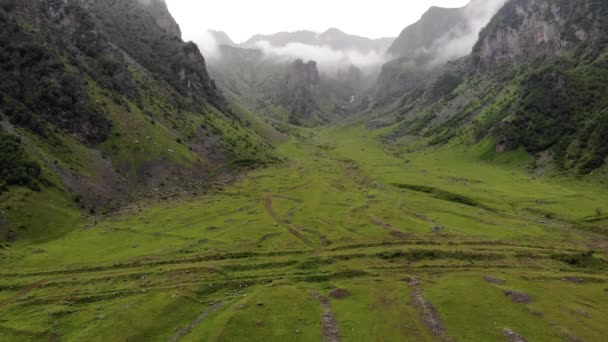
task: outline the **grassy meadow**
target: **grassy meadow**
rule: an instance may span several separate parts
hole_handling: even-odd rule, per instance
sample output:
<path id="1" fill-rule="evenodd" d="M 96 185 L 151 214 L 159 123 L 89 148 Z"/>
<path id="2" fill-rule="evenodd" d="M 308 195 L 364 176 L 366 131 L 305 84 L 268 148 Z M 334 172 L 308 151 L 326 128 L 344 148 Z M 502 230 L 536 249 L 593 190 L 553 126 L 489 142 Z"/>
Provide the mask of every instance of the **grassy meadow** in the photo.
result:
<path id="1" fill-rule="evenodd" d="M 495 156 L 492 142 L 484 141 L 471 148 L 456 143 L 412 152 L 400 144 L 382 144 L 383 130 L 371 133 L 359 125 L 302 131 L 301 136 L 280 144 L 277 153 L 285 160 L 245 174 L 237 181 L 213 193 L 157 203 L 135 204 L 117 213 L 101 217 L 79 217 L 76 211 L 71 220 L 57 221 L 49 211 L 48 238 L 23 239 L 0 248 L 0 341 L 50 340 L 55 341 L 336 341 L 336 336 L 345 341 L 506 341 L 510 331 L 532 341 L 601 341 L 608 333 L 608 217 L 608 193 L 602 184 L 562 175 L 536 176 L 527 169 L 531 158 L 521 150 Z"/>

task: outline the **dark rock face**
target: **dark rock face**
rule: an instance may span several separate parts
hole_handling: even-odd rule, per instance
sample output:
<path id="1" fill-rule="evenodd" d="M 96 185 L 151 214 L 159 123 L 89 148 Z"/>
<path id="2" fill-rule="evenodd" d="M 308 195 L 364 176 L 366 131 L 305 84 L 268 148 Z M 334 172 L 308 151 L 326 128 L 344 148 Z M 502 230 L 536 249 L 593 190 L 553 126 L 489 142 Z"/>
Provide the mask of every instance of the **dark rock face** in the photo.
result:
<path id="1" fill-rule="evenodd" d="M 485 72 L 510 63 L 529 61 L 536 58 L 557 57 L 579 45 L 591 46 L 600 44 L 608 26 L 605 16 L 608 11 L 608 6 L 605 2 L 585 0 L 570 2 L 552 2 L 544 0 L 514 0 L 508 2 L 481 33 L 480 38 L 473 50 L 472 57 L 472 70 Z"/>
<path id="2" fill-rule="evenodd" d="M 175 37 L 181 38 L 181 31 L 179 26 L 170 13 L 164 0 L 138 0 L 147 5 L 150 12 L 156 21 L 157 25 L 163 29 L 168 34 Z"/>
<path id="3" fill-rule="evenodd" d="M 76 2 L 59 0 L 44 2 L 27 0 L 23 1 L 7 1 L 0 17 L 0 77 L 3 81 L 0 87 L 2 109 L 13 125 L 27 128 L 39 134 L 43 134 L 49 123 L 69 133 L 81 142 L 90 145 L 105 141 L 110 131 L 111 123 L 103 109 L 87 92 L 87 84 L 81 74 L 67 67 L 60 61 L 62 57 L 98 70 L 106 77 L 110 70 L 104 70 L 98 57 L 111 58 L 113 53 L 105 37 L 96 30 L 91 18 Z M 36 31 L 23 28 L 32 26 Z M 120 72 L 115 72 L 116 77 L 120 76 Z"/>
<path id="4" fill-rule="evenodd" d="M 292 63 L 289 69 L 286 77 L 282 81 L 280 86 L 278 102 L 290 110 L 290 123 L 300 124 L 310 119 L 313 112 L 318 108 L 317 101 L 320 95 L 320 78 L 316 62 L 312 61 L 304 63 L 300 58 Z"/>
<path id="5" fill-rule="evenodd" d="M 224 109 L 226 105 L 225 101 L 220 91 L 217 87 L 215 83 L 210 77 L 207 71 L 205 60 L 196 44 L 189 42 L 182 45 L 182 58 L 172 66 L 173 69 L 179 77 L 179 81 L 185 86 L 191 96 L 201 96 L 213 105 L 220 109 Z"/>

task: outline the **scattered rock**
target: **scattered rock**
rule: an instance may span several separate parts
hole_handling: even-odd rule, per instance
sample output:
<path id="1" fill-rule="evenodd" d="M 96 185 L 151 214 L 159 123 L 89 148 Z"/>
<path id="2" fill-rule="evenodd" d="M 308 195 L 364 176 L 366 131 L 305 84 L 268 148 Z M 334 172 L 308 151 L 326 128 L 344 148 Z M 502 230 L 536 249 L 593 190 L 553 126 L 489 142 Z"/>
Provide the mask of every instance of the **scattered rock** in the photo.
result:
<path id="1" fill-rule="evenodd" d="M 349 296 L 349 292 L 347 290 L 338 288 L 339 289 L 334 289 L 329 292 L 329 294 L 332 298 L 339 299 L 343 299 Z"/>
<path id="2" fill-rule="evenodd" d="M 409 286 L 411 287 L 415 287 L 419 285 L 420 283 L 419 279 L 416 277 L 408 277 L 403 279 L 405 280 L 403 281 L 407 281 Z"/>
<path id="3" fill-rule="evenodd" d="M 503 335 L 507 338 L 507 341 L 512 342 L 527 342 L 527 341 L 524 337 L 519 334 L 508 328 L 504 328 L 502 331 Z"/>
<path id="4" fill-rule="evenodd" d="M 510 290 L 503 290 L 506 296 L 510 297 L 513 302 L 525 304 L 529 303 L 534 301 L 533 297 L 527 294 L 521 292 Z"/>
<path id="5" fill-rule="evenodd" d="M 300 334 L 302 332 L 300 330 L 296 329 L 295 332 L 296 334 Z"/>
<path id="6" fill-rule="evenodd" d="M 256 320 L 255 324 L 259 327 L 263 325 L 263 322 L 259 320 Z"/>
<path id="7" fill-rule="evenodd" d="M 570 282 L 576 284 L 580 284 L 584 283 L 584 279 L 575 277 L 566 277 L 562 278 L 562 281 L 565 281 Z"/>
<path id="8" fill-rule="evenodd" d="M 432 229 L 433 232 L 439 232 L 443 230 L 444 228 L 440 226 L 434 226 Z"/>
<path id="9" fill-rule="evenodd" d="M 256 305 L 260 307 L 264 306 L 264 303 L 260 302 L 259 301 Z"/>
<path id="10" fill-rule="evenodd" d="M 219 227 L 211 226 L 212 227 L 207 227 L 207 231 L 213 231 L 221 229 Z"/>
<path id="11" fill-rule="evenodd" d="M 489 283 L 495 284 L 502 285 L 506 284 L 506 281 L 502 279 L 497 278 L 487 275 L 485 277 L 484 275 L 484 280 L 488 282 Z"/>

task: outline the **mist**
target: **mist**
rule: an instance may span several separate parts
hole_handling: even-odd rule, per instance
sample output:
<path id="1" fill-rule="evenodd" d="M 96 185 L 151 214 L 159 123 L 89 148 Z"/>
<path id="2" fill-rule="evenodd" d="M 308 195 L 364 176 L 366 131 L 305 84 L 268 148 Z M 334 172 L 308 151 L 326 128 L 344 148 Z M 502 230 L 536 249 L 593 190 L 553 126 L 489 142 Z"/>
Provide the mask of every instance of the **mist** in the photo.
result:
<path id="1" fill-rule="evenodd" d="M 284 46 L 274 46 L 266 41 L 256 42 L 256 47 L 262 51 L 267 58 L 277 59 L 283 61 L 288 61 L 297 59 L 310 60 L 316 61 L 320 72 L 330 75 L 333 75 L 354 65 L 364 73 L 368 73 L 378 69 L 387 60 L 383 51 L 371 51 L 366 53 L 356 50 L 337 50 L 327 46 L 321 46 L 298 43 L 290 43 Z"/>
<path id="2" fill-rule="evenodd" d="M 221 58 L 221 52 L 218 43 L 213 35 L 210 31 L 206 31 L 201 34 L 194 36 L 193 40 L 198 46 L 205 58 L 210 59 L 217 59 Z"/>
<path id="3" fill-rule="evenodd" d="M 465 56 L 471 53 L 472 48 L 478 40 L 480 31 L 484 28 L 498 11 L 508 0 L 472 0 L 464 9 L 464 14 L 467 20 L 466 25 L 455 29 L 445 35 L 434 43 L 430 50 L 434 57 L 430 64 L 433 65 L 442 64 Z M 430 51 L 421 51 L 426 54 Z"/>

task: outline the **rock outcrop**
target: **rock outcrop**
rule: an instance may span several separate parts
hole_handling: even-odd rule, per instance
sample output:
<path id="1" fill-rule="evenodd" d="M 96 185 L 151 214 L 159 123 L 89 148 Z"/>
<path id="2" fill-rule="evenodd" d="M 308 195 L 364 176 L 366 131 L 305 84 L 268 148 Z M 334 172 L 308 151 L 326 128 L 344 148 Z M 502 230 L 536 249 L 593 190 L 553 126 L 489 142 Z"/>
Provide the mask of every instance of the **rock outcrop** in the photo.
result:
<path id="1" fill-rule="evenodd" d="M 283 80 L 280 85 L 278 102 L 290 110 L 290 122 L 299 124 L 310 120 L 313 112 L 318 109 L 317 102 L 320 95 L 320 78 L 316 62 L 312 61 L 305 63 L 300 58 L 292 63 L 288 71 L 287 75 Z"/>
<path id="2" fill-rule="evenodd" d="M 608 5 L 604 2 L 587 0 L 574 2 L 549 2 L 545 0 L 512 0 L 507 3 L 481 33 L 480 38 L 474 47 L 472 54 L 472 66 L 475 71 L 488 71 L 502 65 L 528 61 L 539 58 L 558 57 L 577 46 L 596 43 L 604 36 L 607 28 L 605 17 Z"/>

